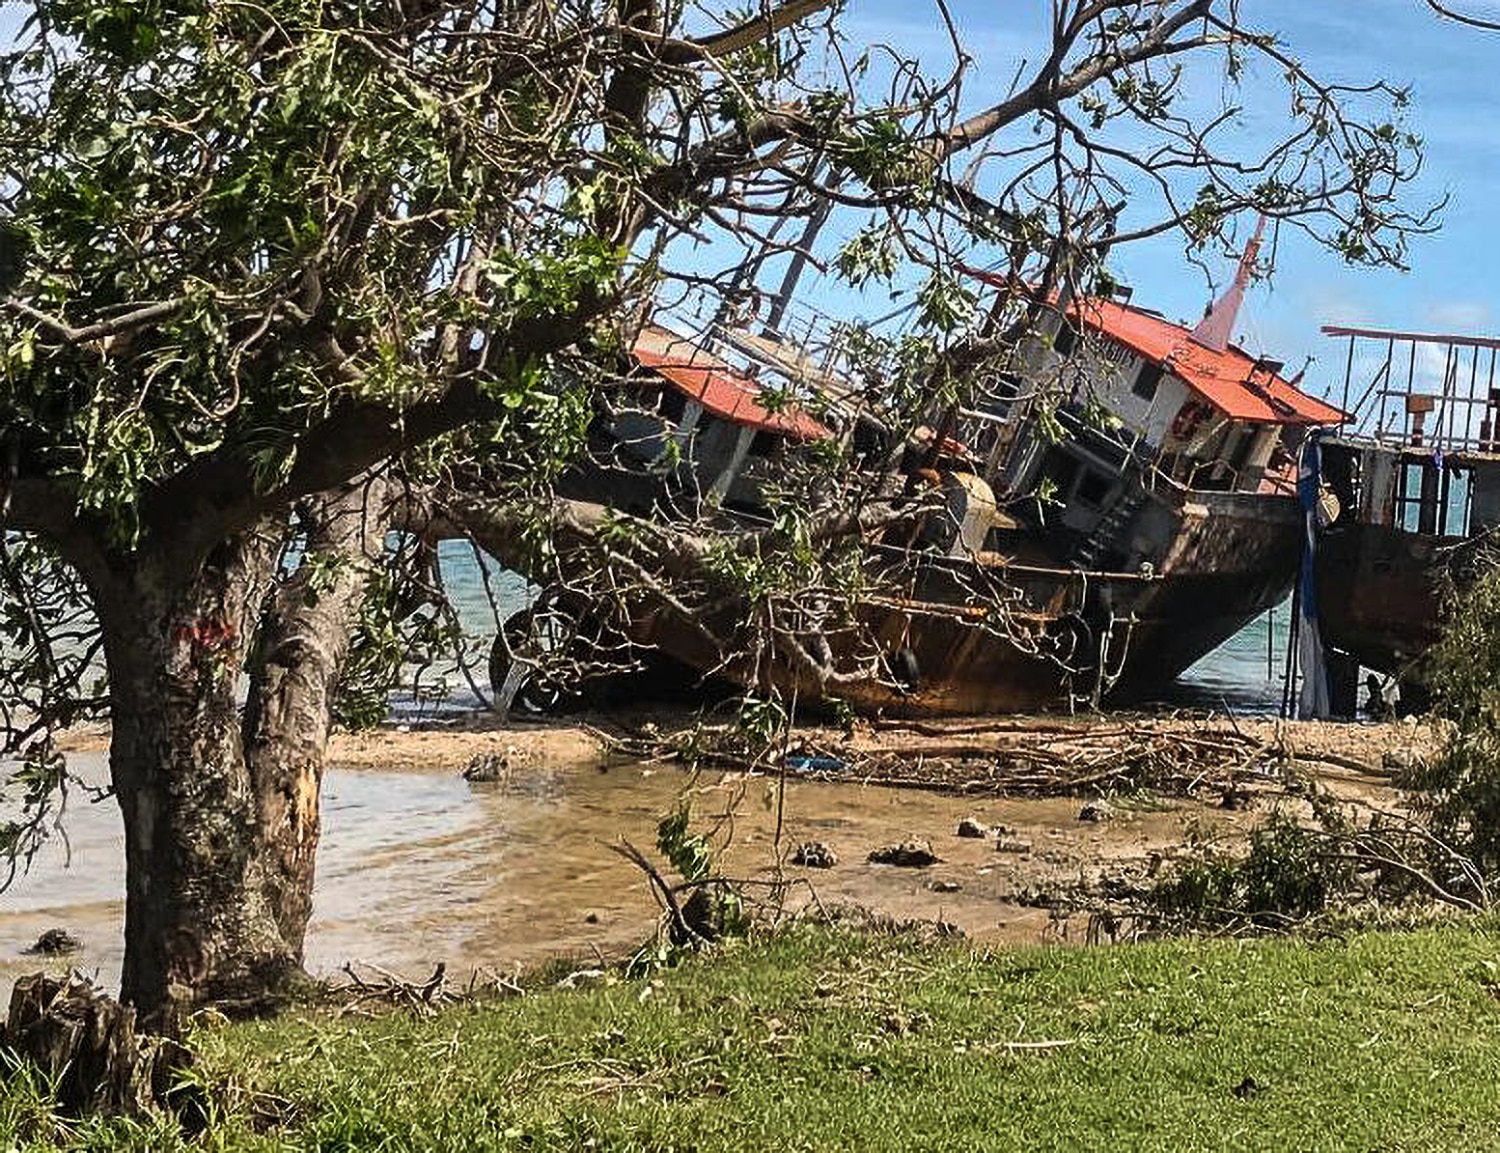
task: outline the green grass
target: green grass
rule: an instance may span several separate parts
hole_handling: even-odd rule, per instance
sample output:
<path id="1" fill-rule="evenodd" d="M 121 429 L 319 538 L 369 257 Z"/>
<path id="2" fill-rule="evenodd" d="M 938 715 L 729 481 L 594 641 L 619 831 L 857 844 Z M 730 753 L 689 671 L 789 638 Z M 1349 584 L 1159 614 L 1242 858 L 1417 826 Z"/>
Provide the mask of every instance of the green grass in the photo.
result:
<path id="1" fill-rule="evenodd" d="M 803 929 L 642 980 L 460 1007 L 428 1019 L 393 1014 L 376 1020 L 303 1015 L 212 1030 L 200 1038 L 208 1078 L 283 1096 L 294 1108 L 282 1125 L 256 1134 L 245 1105 L 233 1106 L 197 1147 L 273 1149 L 1083 1149 L 1500 1149 L 1500 933 L 1491 921 L 1398 933 L 1364 933 L 1328 941 L 1179 941 L 1135 947 L 1016 950 L 984 955 L 961 945 Z M 168 1148 L 164 1129 L 118 1124 L 74 1130 L 77 1147 Z M 0 1150 L 18 1125 L 36 1125 L 45 1102 L 24 1083 L 0 1095 Z M 1023 1049 L 1014 1042 L 1067 1042 L 1054 1048 Z M 1234 1092 L 1248 1077 L 1261 1089 L 1243 1097 Z"/>

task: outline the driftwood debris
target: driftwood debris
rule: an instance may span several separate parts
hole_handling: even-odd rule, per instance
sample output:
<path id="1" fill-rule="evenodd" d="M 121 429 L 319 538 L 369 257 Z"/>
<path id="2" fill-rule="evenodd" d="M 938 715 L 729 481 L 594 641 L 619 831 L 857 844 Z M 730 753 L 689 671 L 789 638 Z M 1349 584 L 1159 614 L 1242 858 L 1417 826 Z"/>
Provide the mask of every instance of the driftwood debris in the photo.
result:
<path id="1" fill-rule="evenodd" d="M 1226 729 L 1162 729 L 1148 724 L 1066 727 L 1045 723 L 1005 728 L 986 726 L 988 739 L 982 742 L 951 739 L 969 735 L 961 730 L 929 726 L 928 740 L 876 749 L 851 762 L 847 775 L 864 783 L 955 792 L 1018 796 L 1101 796 L 1115 791 L 1147 788 L 1174 795 L 1227 790 L 1243 780 L 1265 775 L 1281 758 L 1275 746 Z"/>
<path id="2" fill-rule="evenodd" d="M 348 983 L 331 990 L 344 1001 L 340 1013 L 355 1011 L 368 1002 L 376 1001 L 406 1008 L 425 1014 L 433 1012 L 440 1006 L 460 999 L 448 986 L 445 963 L 438 962 L 426 980 L 414 981 L 372 963 L 362 962 L 361 966 L 373 973 L 373 977 L 362 976 L 353 962 L 346 962 L 341 971 L 349 978 Z"/>
<path id="3" fill-rule="evenodd" d="M 169 1040 L 142 1037 L 137 1031 L 135 1009 L 113 1000 L 80 974 L 59 978 L 40 973 L 19 978 L 13 989 L 7 1021 L 0 1030 L 0 1045 L 56 1082 L 58 1109 L 66 1115 L 109 1114 L 137 1114 L 156 1104 L 165 1104 L 172 1072 L 188 1061 L 188 1052 Z"/>
<path id="4" fill-rule="evenodd" d="M 878 848 L 869 853 L 867 859 L 871 863 L 889 865 L 908 868 L 924 868 L 942 861 L 934 852 L 929 841 L 913 839 Z"/>
<path id="5" fill-rule="evenodd" d="M 874 741 L 853 742 L 813 731 L 799 738 L 796 756 L 746 750 L 733 729 L 705 726 L 677 735 L 616 742 L 618 750 L 639 757 L 684 760 L 694 764 L 750 772 L 783 771 L 802 778 L 972 795 L 1097 797 L 1143 789 L 1174 796 L 1246 797 L 1246 787 L 1268 783 L 1299 757 L 1282 743 L 1212 723 L 1162 725 L 1143 720 L 1108 723 L 1028 719 L 951 722 L 878 722 Z M 1302 759 L 1330 761 L 1332 756 L 1320 755 Z"/>
<path id="6" fill-rule="evenodd" d="M 795 866 L 820 869 L 833 868 L 839 859 L 833 849 L 823 842 L 817 841 L 808 841 L 797 844 L 791 856 L 790 863 Z"/>

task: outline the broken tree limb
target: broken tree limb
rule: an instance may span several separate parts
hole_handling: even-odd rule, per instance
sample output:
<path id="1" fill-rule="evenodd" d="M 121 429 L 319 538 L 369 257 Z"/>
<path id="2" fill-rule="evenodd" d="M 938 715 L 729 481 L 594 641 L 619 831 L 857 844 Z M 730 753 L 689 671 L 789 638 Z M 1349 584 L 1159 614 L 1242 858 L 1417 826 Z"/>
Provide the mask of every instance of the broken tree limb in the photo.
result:
<path id="1" fill-rule="evenodd" d="M 349 983 L 331 990 L 336 996 L 348 998 L 339 1011 L 340 1015 L 353 1011 L 369 1001 L 381 1001 L 410 1008 L 421 1013 L 430 1013 L 440 1006 L 461 999 L 449 989 L 446 979 L 446 963 L 438 961 L 429 977 L 421 981 L 410 980 L 400 974 L 368 962 L 346 962 L 341 971 L 349 978 Z M 368 980 L 359 974 L 356 965 L 370 970 L 379 980 Z"/>

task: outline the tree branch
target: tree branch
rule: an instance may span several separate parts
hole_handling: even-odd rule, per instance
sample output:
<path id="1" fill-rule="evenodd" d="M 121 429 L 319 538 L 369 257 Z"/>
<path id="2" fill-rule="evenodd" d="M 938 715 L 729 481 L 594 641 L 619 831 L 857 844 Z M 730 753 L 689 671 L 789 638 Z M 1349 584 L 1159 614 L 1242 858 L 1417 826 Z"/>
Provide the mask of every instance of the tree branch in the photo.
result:
<path id="1" fill-rule="evenodd" d="M 1194 0 L 1177 13 L 1163 21 L 1131 48 L 1095 57 L 1060 79 L 1055 79 L 1046 68 L 1024 91 L 965 120 L 934 141 L 929 151 L 937 159 L 979 143 L 1022 116 L 1072 97 L 1118 69 L 1165 55 L 1191 50 L 1209 42 L 1203 38 L 1174 43 L 1171 38 L 1185 26 L 1208 15 L 1214 0 Z"/>
<path id="2" fill-rule="evenodd" d="M 1500 22 L 1492 21 L 1457 12 L 1436 0 L 1426 0 L 1428 7 L 1439 15 L 1479 29 L 1491 31 L 1500 31 Z"/>
<path id="3" fill-rule="evenodd" d="M 6 296 L 3 302 L 6 307 L 37 323 L 70 344 L 84 344 L 137 329 L 171 316 L 181 309 L 187 301 L 187 297 L 178 297 L 145 305 L 113 318 L 80 328 L 73 327 L 65 322 L 42 311 L 13 296 Z"/>

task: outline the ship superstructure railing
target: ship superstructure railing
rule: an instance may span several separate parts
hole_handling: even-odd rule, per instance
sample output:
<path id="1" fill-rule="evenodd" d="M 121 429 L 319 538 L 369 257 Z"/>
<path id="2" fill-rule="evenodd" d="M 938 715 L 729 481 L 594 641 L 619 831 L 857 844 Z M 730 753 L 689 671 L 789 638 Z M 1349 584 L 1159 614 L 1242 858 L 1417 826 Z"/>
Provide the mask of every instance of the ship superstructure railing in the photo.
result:
<path id="1" fill-rule="evenodd" d="M 856 400 L 860 390 L 850 381 L 846 355 L 852 324 L 800 301 L 785 302 L 776 312 L 775 324 L 768 323 L 769 298 L 758 290 L 747 290 L 730 303 L 708 292 L 692 292 L 669 305 L 656 308 L 655 319 L 733 364 L 756 373 L 765 370 L 791 384 L 793 396 L 807 401 L 815 394 L 838 403 Z"/>
<path id="2" fill-rule="evenodd" d="M 1350 416 L 1343 434 L 1394 447 L 1404 446 L 1446 453 L 1500 453 L 1500 392 L 1496 379 L 1500 338 L 1411 332 L 1331 325 L 1322 327 L 1323 334 L 1348 340 L 1340 408 Z"/>

